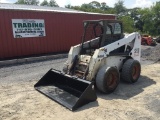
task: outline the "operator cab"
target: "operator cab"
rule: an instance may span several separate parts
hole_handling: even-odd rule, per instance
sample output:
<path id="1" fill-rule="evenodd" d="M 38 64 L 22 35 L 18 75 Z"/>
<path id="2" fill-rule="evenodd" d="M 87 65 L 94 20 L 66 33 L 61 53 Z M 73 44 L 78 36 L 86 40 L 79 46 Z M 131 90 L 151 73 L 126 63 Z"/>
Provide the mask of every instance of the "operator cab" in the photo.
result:
<path id="1" fill-rule="evenodd" d="M 84 32 L 82 46 L 81 54 L 87 54 L 92 55 L 94 53 L 95 49 L 99 49 L 101 47 L 105 46 L 123 38 L 124 37 L 123 32 L 122 26 L 122 22 L 117 20 L 91 20 L 87 21 L 84 21 Z M 125 46 L 123 46 L 119 48 L 118 49 L 113 51 L 112 53 L 118 52 L 122 51 L 123 52 L 125 48 Z"/>

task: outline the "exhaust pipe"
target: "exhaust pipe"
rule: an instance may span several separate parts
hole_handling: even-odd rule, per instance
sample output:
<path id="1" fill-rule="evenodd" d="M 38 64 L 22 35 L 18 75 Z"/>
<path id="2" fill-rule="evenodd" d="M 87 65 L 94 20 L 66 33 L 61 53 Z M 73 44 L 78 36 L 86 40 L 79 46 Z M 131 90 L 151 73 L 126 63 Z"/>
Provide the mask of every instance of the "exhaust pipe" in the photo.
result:
<path id="1" fill-rule="evenodd" d="M 79 78 L 73 77 L 70 76 L 62 73 L 61 72 L 54 69 L 50 69 L 34 86 L 35 89 L 46 96 L 64 106 L 73 111 L 86 104 L 94 101 L 97 99 L 96 93 L 94 89 L 94 83 L 89 81 L 84 80 Z"/>

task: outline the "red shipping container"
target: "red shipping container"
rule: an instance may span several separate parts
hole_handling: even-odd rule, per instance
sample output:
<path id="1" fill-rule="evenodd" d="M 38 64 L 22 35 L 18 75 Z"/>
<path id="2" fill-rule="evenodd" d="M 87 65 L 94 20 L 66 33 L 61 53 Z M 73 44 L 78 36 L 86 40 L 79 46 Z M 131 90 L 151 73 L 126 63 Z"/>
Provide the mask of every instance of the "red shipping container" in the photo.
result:
<path id="1" fill-rule="evenodd" d="M 100 14 L 88 13 L 76 11 L 68 11 L 65 7 L 63 11 L 57 10 L 51 10 L 51 7 L 40 7 L 36 6 L 36 9 L 33 9 L 34 5 L 31 9 L 27 9 L 23 7 L 27 5 L 22 5 L 21 10 L 19 7 L 15 7 L 19 5 L 9 5 L 15 8 L 9 7 L 6 8 L 0 4 L 0 55 L 0 59 L 7 59 L 9 58 L 36 55 L 61 52 L 67 51 L 69 50 L 71 46 L 78 44 L 81 42 L 81 37 L 83 33 L 83 21 L 86 20 L 108 19 L 116 19 L 116 16 L 111 14 Z M 12 23 L 12 19 L 40 19 L 44 20 L 46 36 L 42 37 L 34 37 L 18 38 L 14 38 L 13 34 Z M 46 8 L 44 9 L 37 9 L 39 8 Z"/>

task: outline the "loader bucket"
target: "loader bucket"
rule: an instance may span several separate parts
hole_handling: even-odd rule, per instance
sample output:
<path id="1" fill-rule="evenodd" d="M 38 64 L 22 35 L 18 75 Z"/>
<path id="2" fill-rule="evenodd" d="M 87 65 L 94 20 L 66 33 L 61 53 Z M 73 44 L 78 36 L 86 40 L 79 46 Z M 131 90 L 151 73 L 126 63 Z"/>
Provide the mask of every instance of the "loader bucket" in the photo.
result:
<path id="1" fill-rule="evenodd" d="M 63 74 L 59 71 L 52 69 L 50 69 L 34 86 L 36 90 L 37 90 L 48 97 L 64 106 L 73 111 L 82 106 L 97 99 L 96 93 L 94 89 L 94 83 L 92 82 L 77 78 L 69 76 L 70 75 Z"/>

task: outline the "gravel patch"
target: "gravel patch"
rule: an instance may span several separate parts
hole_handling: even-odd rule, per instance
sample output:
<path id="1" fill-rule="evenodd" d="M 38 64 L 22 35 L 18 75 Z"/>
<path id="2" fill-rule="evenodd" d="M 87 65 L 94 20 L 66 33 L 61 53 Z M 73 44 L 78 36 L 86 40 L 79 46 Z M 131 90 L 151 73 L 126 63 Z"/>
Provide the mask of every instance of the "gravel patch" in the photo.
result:
<path id="1" fill-rule="evenodd" d="M 19 82 L 23 82 L 33 80 L 31 81 L 35 80 L 39 80 L 46 72 L 52 68 L 59 70 L 63 70 L 62 69 L 64 62 L 68 59 L 64 58 L 62 59 L 57 59 L 44 61 L 38 62 L 34 62 L 26 64 L 16 64 L 11 66 L 3 67 L 0 68 L 0 84 L 8 83 Z"/>
<path id="2" fill-rule="evenodd" d="M 148 60 L 155 61 L 155 62 L 160 61 L 160 44 L 156 44 L 158 45 L 153 47 L 149 46 L 143 46 L 142 44 L 141 55 L 142 59 Z"/>

